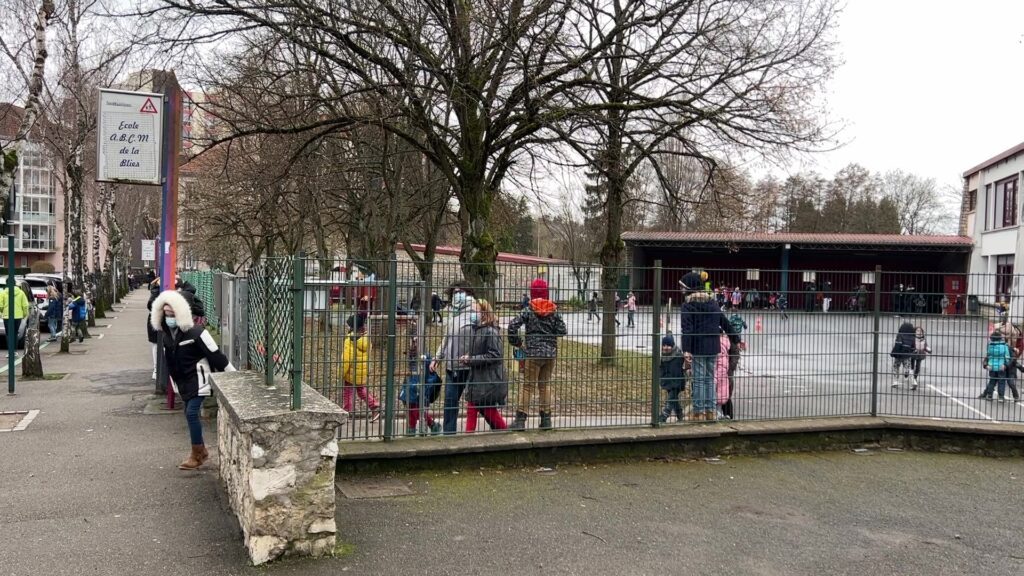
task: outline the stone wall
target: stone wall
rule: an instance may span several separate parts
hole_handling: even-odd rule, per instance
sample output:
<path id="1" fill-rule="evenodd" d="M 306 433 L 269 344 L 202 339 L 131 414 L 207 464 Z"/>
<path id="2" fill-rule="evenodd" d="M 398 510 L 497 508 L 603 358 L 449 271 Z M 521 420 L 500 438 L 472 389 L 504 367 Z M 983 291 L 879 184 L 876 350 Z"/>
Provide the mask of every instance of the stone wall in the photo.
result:
<path id="1" fill-rule="evenodd" d="M 213 380 L 219 409 L 217 421 L 221 476 L 226 488 L 230 505 L 238 519 L 244 534 L 244 542 L 253 564 L 259 565 L 284 555 L 300 555 L 323 556 L 335 548 L 335 468 L 338 451 L 337 429 L 346 419 L 348 414 L 306 385 L 303 389 L 303 408 L 297 411 L 289 410 L 288 386 L 284 381 L 273 387 L 264 387 L 262 375 L 252 372 L 215 373 Z"/>

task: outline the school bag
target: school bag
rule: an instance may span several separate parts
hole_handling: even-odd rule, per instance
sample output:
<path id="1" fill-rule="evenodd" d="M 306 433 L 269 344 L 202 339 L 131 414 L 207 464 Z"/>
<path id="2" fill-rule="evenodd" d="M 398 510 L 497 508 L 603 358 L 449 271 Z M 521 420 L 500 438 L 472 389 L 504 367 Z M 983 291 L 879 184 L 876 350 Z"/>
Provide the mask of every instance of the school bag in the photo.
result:
<path id="1" fill-rule="evenodd" d="M 743 319 L 739 314 L 732 314 L 729 319 L 729 322 L 735 334 L 741 334 L 746 327 L 745 321 Z"/>
<path id="2" fill-rule="evenodd" d="M 438 399 L 441 389 L 441 378 L 436 372 L 432 372 L 428 369 L 432 358 L 428 356 L 424 362 L 424 370 L 426 377 L 424 384 L 420 385 L 420 373 L 412 373 L 408 375 L 403 383 L 399 396 L 400 402 L 410 406 L 428 406 Z M 422 387 L 425 401 L 420 403 L 420 393 Z"/>

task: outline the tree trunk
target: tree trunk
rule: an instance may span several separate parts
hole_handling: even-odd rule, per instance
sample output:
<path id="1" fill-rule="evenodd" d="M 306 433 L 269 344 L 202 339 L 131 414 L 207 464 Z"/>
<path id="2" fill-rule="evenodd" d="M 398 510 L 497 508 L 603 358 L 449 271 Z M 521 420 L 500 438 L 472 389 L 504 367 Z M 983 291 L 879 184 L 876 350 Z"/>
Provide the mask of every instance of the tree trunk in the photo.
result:
<path id="1" fill-rule="evenodd" d="M 600 259 L 602 267 L 602 285 L 605 296 L 605 315 L 601 346 L 601 361 L 606 364 L 614 364 L 617 352 L 614 316 L 610 321 L 607 313 L 611 299 L 611 309 L 614 313 L 614 294 L 617 289 L 624 245 L 621 239 L 622 229 L 622 217 L 626 180 L 623 175 L 623 160 L 622 156 L 623 140 L 618 111 L 613 110 L 608 113 L 607 125 L 608 129 L 607 147 L 602 159 L 602 172 L 605 176 L 606 184 L 605 210 L 606 222 L 605 238 L 600 253 Z"/>
<path id="2" fill-rule="evenodd" d="M 62 312 L 62 324 L 60 346 L 60 353 L 70 353 L 71 336 L 72 332 L 71 325 L 71 315 L 70 308 L 68 307 L 70 295 L 69 290 L 69 286 L 66 282 L 64 294 L 64 308 Z"/>
<path id="3" fill-rule="evenodd" d="M 30 306 L 29 315 L 25 318 L 28 323 L 24 340 L 25 351 L 22 361 L 22 377 L 27 378 L 43 378 L 44 375 L 40 351 L 39 311 L 34 304 Z"/>
<path id="4" fill-rule="evenodd" d="M 39 103 L 43 88 L 45 65 L 48 54 L 46 42 L 47 37 L 46 30 L 55 10 L 54 0 L 43 0 L 36 15 L 34 35 L 34 57 L 32 71 L 29 79 L 23 117 L 13 140 L 12 144 L 16 143 L 26 139 L 39 113 Z M 12 145 L 11 151 L 0 153 L 0 205 L 6 204 L 15 179 L 14 175 L 18 165 L 17 149 Z"/>
<path id="5" fill-rule="evenodd" d="M 460 258 L 464 278 L 478 295 L 492 301 L 492 296 L 497 274 L 496 267 L 497 250 L 495 241 L 488 227 L 491 208 L 491 196 L 485 189 L 482 182 L 478 185 L 463 189 L 471 191 L 463 194 L 460 199 L 460 224 L 463 239 Z"/>

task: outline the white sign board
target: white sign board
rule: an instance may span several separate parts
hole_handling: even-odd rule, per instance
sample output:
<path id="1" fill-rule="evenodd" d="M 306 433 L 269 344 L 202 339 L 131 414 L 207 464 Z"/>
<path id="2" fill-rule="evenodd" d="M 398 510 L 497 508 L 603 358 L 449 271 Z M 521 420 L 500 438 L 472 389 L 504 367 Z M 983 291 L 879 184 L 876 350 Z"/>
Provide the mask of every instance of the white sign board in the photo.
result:
<path id="1" fill-rule="evenodd" d="M 156 261 L 156 240 L 152 239 L 141 239 L 141 261 Z"/>
<path id="2" fill-rule="evenodd" d="M 97 174 L 97 181 L 157 185 L 161 184 L 161 152 L 163 113 L 163 95 L 155 94 L 101 89 L 99 95 Z"/>

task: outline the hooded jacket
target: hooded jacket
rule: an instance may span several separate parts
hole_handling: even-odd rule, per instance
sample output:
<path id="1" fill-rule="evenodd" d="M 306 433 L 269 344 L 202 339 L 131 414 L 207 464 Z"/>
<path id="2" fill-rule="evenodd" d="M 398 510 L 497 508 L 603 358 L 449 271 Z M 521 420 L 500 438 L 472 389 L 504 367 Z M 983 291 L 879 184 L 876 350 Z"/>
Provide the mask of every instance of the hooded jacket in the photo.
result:
<path id="1" fill-rule="evenodd" d="M 14 319 L 24 319 L 29 314 L 29 303 L 28 298 L 20 286 L 14 286 L 15 292 Z M 11 318 L 11 311 L 8 307 L 8 291 L 4 287 L 0 292 L 0 312 L 5 320 Z"/>
<path id="2" fill-rule="evenodd" d="M 174 387 L 185 403 L 198 396 L 207 396 L 211 394 L 210 376 L 212 372 L 222 372 L 230 366 L 228 359 L 219 349 L 215 341 L 203 327 L 195 326 L 189 305 L 184 296 L 174 290 L 162 292 L 153 302 L 150 314 L 150 324 L 153 329 L 163 333 L 165 356 L 169 373 Z M 164 316 L 164 305 L 171 305 L 178 323 L 177 328 L 173 330 L 167 326 Z"/>
<path id="3" fill-rule="evenodd" d="M 524 348 L 524 343 L 518 332 L 525 324 L 525 358 L 555 358 L 557 354 L 557 338 L 567 334 L 565 323 L 557 311 L 557 306 L 548 299 L 537 298 L 530 301 L 530 306 L 509 322 L 508 329 L 508 338 L 511 345 L 518 348 Z"/>
<path id="4" fill-rule="evenodd" d="M 739 343 L 740 337 L 719 307 L 713 296 L 703 291 L 695 291 L 687 295 L 681 311 L 681 348 L 683 352 L 687 352 L 694 356 L 716 356 L 721 350 L 719 335 L 723 332 L 728 335 L 729 342 L 734 345 Z"/>
<path id="5" fill-rule="evenodd" d="M 446 329 L 446 333 L 435 355 L 435 359 L 440 367 L 447 362 L 447 370 L 451 371 L 468 370 L 468 368 L 459 364 L 457 359 L 469 353 L 473 331 L 473 325 L 470 321 L 469 311 L 473 302 L 473 298 L 467 295 L 464 300 L 457 302 L 453 297 L 453 305 Z"/>
<path id="6" fill-rule="evenodd" d="M 673 346 L 671 352 L 667 354 L 662 353 L 660 360 L 660 384 L 661 388 L 667 391 L 681 391 L 685 386 L 683 353 L 678 346 Z"/>

